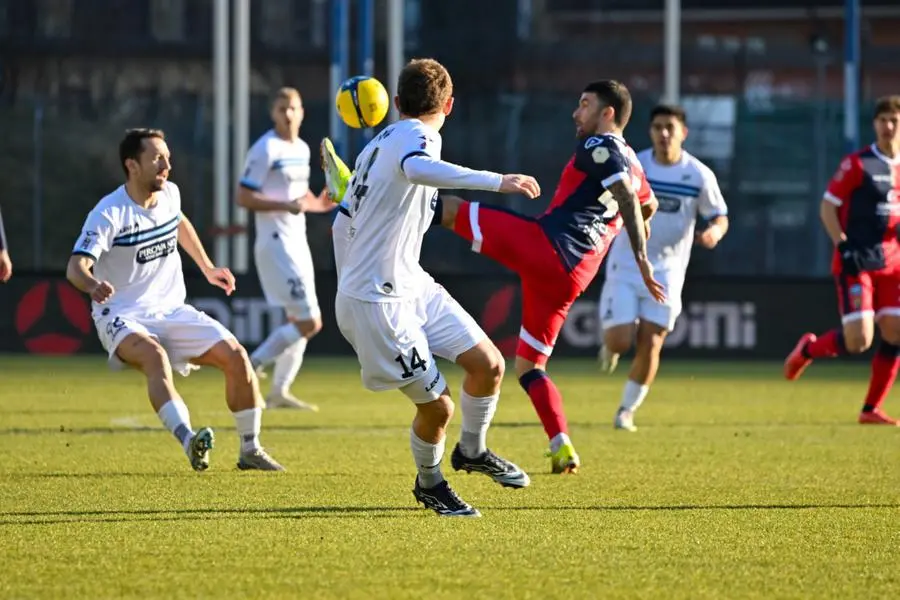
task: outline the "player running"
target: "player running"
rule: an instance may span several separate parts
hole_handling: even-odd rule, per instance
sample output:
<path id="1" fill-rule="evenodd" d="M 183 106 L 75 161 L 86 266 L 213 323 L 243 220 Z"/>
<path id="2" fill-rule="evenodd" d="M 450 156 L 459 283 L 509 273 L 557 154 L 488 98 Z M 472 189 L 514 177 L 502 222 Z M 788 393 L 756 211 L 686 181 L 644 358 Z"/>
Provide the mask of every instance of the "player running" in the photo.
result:
<path id="1" fill-rule="evenodd" d="M 162 131 L 150 129 L 129 129 L 118 149 L 127 182 L 102 199 L 88 215 L 67 267 L 67 277 L 75 287 L 91 296 L 93 318 L 102 346 L 107 350 L 111 367 L 131 366 L 145 374 L 150 402 L 163 424 L 179 440 L 194 469 L 201 472 L 209 467 L 209 452 L 214 443 L 213 431 L 206 427 L 193 431 L 188 408 L 174 387 L 172 368 L 185 376 L 200 366 L 214 366 L 225 374 L 227 403 L 233 414 L 240 442 L 239 469 L 284 470 L 259 444 L 262 404 L 256 377 L 244 348 L 223 325 L 185 303 L 186 293 L 178 244 L 193 259 L 209 282 L 231 294 L 235 288 L 235 279 L 227 268 L 216 268 L 207 255 L 192 224 L 182 212 L 179 188 L 168 180 L 171 164 L 169 151 Z"/>
<path id="2" fill-rule="evenodd" d="M 874 124 L 876 142 L 846 157 L 831 180 L 821 204 L 820 214 L 825 230 L 835 246 L 832 269 L 836 282 L 842 327 L 817 336 L 811 333 L 804 334 L 784 363 L 784 375 L 789 380 L 796 380 L 814 359 L 861 353 L 868 349 L 873 341 L 875 324 L 879 329 L 881 341 L 873 359 L 869 388 L 858 420 L 859 424 L 900 425 L 899 421 L 887 415 L 881 407 L 896 378 L 900 363 L 900 193 L 900 96 L 889 96 L 876 101 Z"/>
<path id="3" fill-rule="evenodd" d="M 455 410 L 447 384 L 432 355 L 458 363 L 466 372 L 460 396 L 463 431 L 450 459 L 454 469 L 484 473 L 503 486 L 519 488 L 529 485 L 528 475 L 514 464 L 494 454 L 486 445 L 486 433 L 496 410 L 504 367 L 503 357 L 470 315 L 419 265 L 423 237 L 439 208 L 437 188 L 447 187 L 521 193 L 533 198 L 540 193 L 536 181 L 529 177 L 470 170 L 441 160 L 441 128 L 453 108 L 452 83 L 446 68 L 429 58 L 409 62 L 400 73 L 395 101 L 401 119 L 382 130 L 361 152 L 345 198 L 349 204 L 343 260 L 339 260 L 339 278 L 335 309 L 339 328 L 358 356 L 363 384 L 372 391 L 399 389 L 417 405 L 410 435 L 411 448 L 418 472 L 412 493 L 424 506 L 443 516 L 480 516 L 450 488 L 441 471 L 446 428 Z"/>
<path id="4" fill-rule="evenodd" d="M 627 352 L 636 336 L 635 355 L 614 421 L 615 428 L 636 432 L 633 420 L 634 413 L 644 400 L 656 375 L 665 338 L 673 328 L 682 308 L 681 294 L 694 240 L 694 231 L 698 213 L 710 222 L 709 227 L 696 236 L 696 242 L 707 248 L 714 248 L 728 230 L 727 208 L 714 173 L 682 147 L 688 133 L 685 110 L 678 106 L 658 105 L 651 112 L 650 134 L 653 146 L 637 155 L 658 202 L 658 210 L 653 219 L 653 234 L 647 241 L 648 256 L 653 265 L 655 275 L 665 289 L 666 301 L 660 304 L 650 296 L 632 255 L 627 233 L 621 231 L 612 243 L 606 268 L 606 278 L 598 307 L 603 331 L 603 341 L 600 352 L 601 368 L 610 374 L 615 368 L 620 354 Z"/>
<path id="5" fill-rule="evenodd" d="M 305 213 L 330 211 L 334 208 L 324 193 L 317 196 L 309 191 L 310 147 L 298 137 L 304 114 L 301 97 L 297 89 L 286 87 L 278 90 L 272 102 L 271 115 L 274 127 L 259 138 L 249 150 L 238 190 L 237 204 L 255 213 L 256 234 L 254 256 L 262 289 L 269 304 L 284 308 L 288 322 L 273 331 L 251 355 L 251 361 L 261 376 L 265 367 L 274 361 L 273 385 L 266 399 L 266 408 L 290 408 L 306 410 L 318 410 L 316 406 L 299 400 L 291 393 L 290 388 L 300 369 L 308 342 L 322 329 L 321 312 L 316 295 L 313 263 L 307 238 Z"/>
<path id="6" fill-rule="evenodd" d="M 653 267 L 647 252 L 648 221 L 655 209 L 655 201 L 636 155 L 621 136 L 632 112 L 632 100 L 626 87 L 617 81 L 603 80 L 586 85 L 573 116 L 578 142 L 574 155 L 565 168 L 548 210 L 535 220 L 507 210 L 449 197 L 444 198 L 442 224 L 471 242 L 473 251 L 487 255 L 519 274 L 522 287 L 522 322 L 516 354 L 516 371 L 520 382 L 538 413 L 550 442 L 551 471 L 555 473 L 576 472 L 580 462 L 569 435 L 561 394 L 545 370 L 546 365 L 571 305 L 595 277 L 612 240 L 624 223 L 641 276 L 652 297 L 658 301 L 664 300 L 664 287 L 653 277 Z"/>

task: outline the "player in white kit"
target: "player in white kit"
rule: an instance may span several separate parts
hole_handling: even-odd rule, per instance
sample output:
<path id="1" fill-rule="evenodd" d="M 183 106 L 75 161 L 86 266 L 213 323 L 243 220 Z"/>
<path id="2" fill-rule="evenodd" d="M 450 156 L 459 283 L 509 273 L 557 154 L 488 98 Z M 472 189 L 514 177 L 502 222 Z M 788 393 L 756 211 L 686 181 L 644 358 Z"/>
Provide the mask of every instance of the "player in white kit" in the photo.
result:
<path id="1" fill-rule="evenodd" d="M 231 294 L 236 284 L 230 270 L 213 266 L 190 222 L 182 212 L 179 188 L 167 180 L 171 166 L 170 154 L 161 130 L 135 129 L 127 131 L 118 151 L 127 182 L 102 199 L 88 215 L 67 267 L 67 277 L 74 286 L 92 297 L 92 315 L 101 343 L 109 355 L 110 365 L 116 368 L 128 365 L 145 373 L 150 401 L 162 422 L 180 442 L 194 470 L 207 470 L 215 436 L 209 427 L 193 431 L 188 408 L 174 387 L 172 369 L 186 376 L 192 369 L 210 365 L 223 371 L 226 381 L 226 401 L 233 414 L 240 440 L 239 469 L 284 470 L 259 446 L 262 400 L 255 375 L 246 352 L 231 333 L 220 323 L 185 303 L 186 291 L 178 245 L 193 259 L 209 282 Z"/>
<path id="2" fill-rule="evenodd" d="M 658 370 L 661 352 L 666 335 L 672 330 L 682 309 L 681 295 L 692 246 L 695 242 L 710 249 L 716 246 L 728 229 L 727 208 L 714 173 L 682 147 L 688 133 L 685 111 L 679 106 L 660 105 L 651 110 L 651 134 L 653 147 L 637 154 L 651 187 L 659 202 L 659 207 L 652 221 L 652 234 L 648 240 L 648 251 L 657 279 L 666 286 L 666 302 L 659 303 L 649 296 L 634 262 L 626 232 L 621 232 L 614 241 L 607 260 L 606 278 L 598 307 L 603 336 L 600 357 L 602 369 L 611 373 L 615 368 L 619 355 L 628 351 L 636 337 L 635 356 L 614 422 L 616 428 L 635 432 L 634 414 L 645 398 Z M 698 214 L 711 222 L 709 227 L 695 237 L 694 231 Z"/>
<path id="3" fill-rule="evenodd" d="M 266 407 L 317 410 L 317 406 L 300 401 L 289 390 L 300 369 L 308 341 L 320 331 L 322 326 L 321 312 L 316 295 L 313 263 L 307 239 L 305 213 L 330 211 L 334 208 L 324 193 L 317 196 L 309 191 L 310 147 L 298 136 L 304 113 L 300 94 L 295 88 L 280 88 L 273 99 L 271 114 L 274 127 L 259 138 L 248 151 L 244 172 L 239 182 L 237 204 L 255 213 L 256 235 L 254 249 L 255 262 L 262 289 L 268 304 L 284 308 L 288 322 L 273 331 L 251 355 L 251 360 L 260 375 L 273 360 L 275 364 L 271 391 L 266 397 Z"/>
<path id="4" fill-rule="evenodd" d="M 538 184 L 530 177 L 466 169 L 440 160 L 442 141 L 439 131 L 453 106 L 452 82 L 445 68 L 433 59 L 419 59 L 409 62 L 400 73 L 395 101 L 401 120 L 383 129 L 359 154 L 345 197 L 349 204 L 350 221 L 346 229 L 345 255 L 341 265 L 335 309 L 339 328 L 358 356 L 363 384 L 372 391 L 399 389 L 416 404 L 417 411 L 409 438 L 418 473 L 412 492 L 417 500 L 442 516 L 480 516 L 479 512 L 461 499 L 444 480 L 440 466 L 445 447 L 445 432 L 454 410 L 448 387 L 432 355 L 458 363 L 466 372 L 459 401 L 463 412 L 461 437 L 450 458 L 453 469 L 484 473 L 503 486 L 519 488 L 529 485 L 529 477 L 519 467 L 495 454 L 486 447 L 486 432 L 496 410 L 505 363 L 501 354 L 471 316 L 419 265 L 423 234 L 440 214 L 438 188 L 478 189 L 538 196 Z"/>

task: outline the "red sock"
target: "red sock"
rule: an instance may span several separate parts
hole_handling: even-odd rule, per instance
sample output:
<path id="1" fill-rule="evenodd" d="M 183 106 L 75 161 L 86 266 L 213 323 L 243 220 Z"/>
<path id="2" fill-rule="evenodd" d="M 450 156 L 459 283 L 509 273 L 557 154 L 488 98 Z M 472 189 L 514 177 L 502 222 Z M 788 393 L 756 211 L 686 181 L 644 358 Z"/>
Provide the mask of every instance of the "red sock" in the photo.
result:
<path id="1" fill-rule="evenodd" d="M 521 376 L 519 380 L 521 385 L 528 395 L 542 423 L 546 433 L 551 440 L 560 433 L 568 433 L 567 423 L 563 408 L 562 397 L 559 391 L 546 372 L 540 369 L 534 369 Z"/>
<path id="2" fill-rule="evenodd" d="M 803 351 L 804 355 L 811 359 L 827 358 L 831 358 L 847 354 L 843 333 L 842 329 L 834 329 L 823 334 L 814 341 L 807 344 Z"/>
<path id="3" fill-rule="evenodd" d="M 870 383 L 862 412 L 872 412 L 880 407 L 892 386 L 900 369 L 900 347 L 889 344 L 882 341 L 873 357 Z"/>

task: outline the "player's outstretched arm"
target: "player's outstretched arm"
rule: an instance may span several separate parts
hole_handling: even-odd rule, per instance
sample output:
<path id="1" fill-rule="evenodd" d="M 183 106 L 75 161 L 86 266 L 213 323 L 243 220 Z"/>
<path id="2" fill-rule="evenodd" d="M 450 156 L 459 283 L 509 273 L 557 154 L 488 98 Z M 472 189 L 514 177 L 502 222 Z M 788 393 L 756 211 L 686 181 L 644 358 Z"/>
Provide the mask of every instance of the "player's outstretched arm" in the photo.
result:
<path id="1" fill-rule="evenodd" d="M 411 183 L 445 189 L 462 189 L 492 191 L 503 193 L 522 193 L 531 199 L 540 195 L 540 187 L 533 177 L 517 174 L 502 175 L 494 172 L 474 170 L 422 154 L 407 157 L 402 164 L 402 168 L 407 178 Z"/>
<path id="2" fill-rule="evenodd" d="M 99 280 L 94 277 L 91 270 L 95 261 L 93 257 L 82 254 L 75 254 L 70 257 L 67 266 L 66 274 L 68 280 L 74 287 L 87 294 L 96 302 L 101 304 L 105 302 L 113 295 L 115 291 L 113 286 L 109 282 Z"/>
<path id="3" fill-rule="evenodd" d="M 235 278 L 228 268 L 217 268 L 212 262 L 205 250 L 194 227 L 188 218 L 182 213 L 178 229 L 178 239 L 181 246 L 197 265 L 203 274 L 210 283 L 226 291 L 229 296 L 235 290 Z"/>
<path id="4" fill-rule="evenodd" d="M 647 254 L 647 241 L 641 205 L 638 197 L 631 184 L 629 177 L 622 177 L 606 186 L 608 191 L 618 205 L 634 254 L 646 286 L 654 298 L 661 303 L 665 298 L 664 286 L 653 278 L 653 269 Z"/>

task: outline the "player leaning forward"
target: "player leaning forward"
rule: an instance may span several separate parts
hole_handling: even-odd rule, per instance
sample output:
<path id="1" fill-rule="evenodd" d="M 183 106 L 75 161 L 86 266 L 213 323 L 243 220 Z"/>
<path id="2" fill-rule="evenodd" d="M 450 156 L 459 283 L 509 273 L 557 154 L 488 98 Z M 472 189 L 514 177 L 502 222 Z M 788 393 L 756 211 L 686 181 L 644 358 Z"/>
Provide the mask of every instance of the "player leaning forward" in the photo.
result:
<path id="1" fill-rule="evenodd" d="M 186 292 L 178 244 L 194 259 L 208 281 L 230 295 L 234 291 L 235 279 L 228 269 L 215 267 L 205 252 L 195 230 L 182 212 L 179 188 L 167 180 L 171 166 L 170 154 L 162 131 L 147 129 L 127 130 L 118 150 L 127 182 L 102 199 L 89 214 L 68 264 L 67 277 L 74 286 L 91 296 L 93 320 L 112 367 L 127 365 L 139 370 L 146 376 L 149 398 L 161 421 L 181 443 L 195 471 L 207 470 L 214 438 L 212 429 L 192 430 L 188 409 L 173 385 L 172 367 L 183 375 L 200 366 L 213 366 L 225 373 L 227 402 L 235 418 L 240 444 L 239 469 L 284 470 L 259 445 L 262 404 L 258 383 L 245 350 L 224 326 L 186 303 Z"/>
<path id="2" fill-rule="evenodd" d="M 439 468 L 445 450 L 445 431 L 454 409 L 447 384 L 432 355 L 455 362 L 467 372 L 461 389 L 462 433 L 450 459 L 454 469 L 484 473 L 504 486 L 527 487 L 530 478 L 519 467 L 491 452 L 486 445 L 486 433 L 497 406 L 504 369 L 503 357 L 475 321 L 419 264 L 423 236 L 440 210 L 437 188 L 478 189 L 538 196 L 538 184 L 530 177 L 469 170 L 440 160 L 442 141 L 439 131 L 453 108 L 452 83 L 447 70 L 433 59 L 412 60 L 401 72 L 395 102 L 402 117 L 369 142 L 357 159 L 355 172 L 347 190 L 349 223 L 334 234 L 347 238 L 335 247 L 342 247 L 336 310 L 338 326 L 359 357 L 364 385 L 372 391 L 399 389 L 416 404 L 417 411 L 409 438 L 418 473 L 413 492 L 418 501 L 443 516 L 479 516 L 479 512 L 461 499 L 446 483 Z"/>

